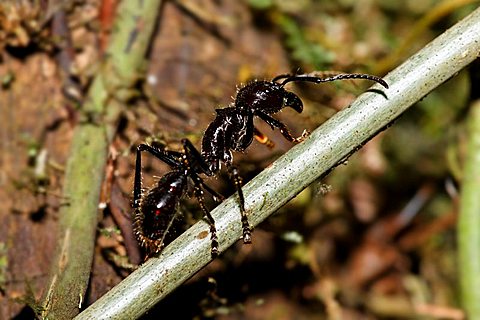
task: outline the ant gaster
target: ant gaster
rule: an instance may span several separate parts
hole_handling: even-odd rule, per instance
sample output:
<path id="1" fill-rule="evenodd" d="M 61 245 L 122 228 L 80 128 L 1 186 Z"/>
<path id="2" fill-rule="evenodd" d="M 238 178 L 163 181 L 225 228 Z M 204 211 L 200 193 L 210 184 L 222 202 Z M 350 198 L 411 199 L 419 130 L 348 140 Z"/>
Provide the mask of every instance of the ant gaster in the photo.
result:
<path id="1" fill-rule="evenodd" d="M 182 141 L 184 152 L 180 152 L 162 149 L 142 143 L 137 147 L 134 184 L 134 197 L 133 201 L 134 213 L 133 229 L 138 242 L 147 252 L 147 256 L 161 251 L 164 245 L 165 238 L 177 215 L 178 207 L 181 198 L 185 196 L 188 190 L 188 180 L 193 181 L 193 191 L 209 225 L 211 236 L 211 252 L 213 257 L 218 254 L 218 242 L 214 220 L 204 202 L 203 190 L 209 192 L 217 202 L 223 201 L 223 197 L 205 184 L 199 174 L 213 175 L 202 157 L 189 140 L 183 139 Z M 161 177 L 153 188 L 146 191 L 142 190 L 141 155 L 145 151 L 167 164 L 173 169 Z"/>
<path id="2" fill-rule="evenodd" d="M 293 137 L 286 125 L 271 116 L 288 106 L 300 114 L 303 110 L 303 103 L 295 93 L 287 91 L 284 87 L 289 82 L 304 82 L 319 83 L 350 79 L 365 79 L 374 81 L 388 89 L 388 84 L 381 78 L 367 74 L 339 74 L 323 77 L 315 76 L 319 73 L 294 75 L 287 74 L 277 76 L 271 80 L 253 81 L 247 84 L 238 90 L 234 103 L 229 107 L 221 109 L 216 109 L 216 117 L 206 130 L 203 137 L 201 154 L 204 158 L 210 172 L 215 174 L 221 169 L 221 163 L 224 163 L 234 183 L 239 199 L 244 243 L 251 243 L 251 228 L 248 221 L 244 203 L 244 197 L 241 187 L 241 180 L 238 169 L 233 164 L 233 158 L 232 151 L 243 152 L 252 142 L 254 137 L 264 137 L 254 125 L 254 117 L 256 116 L 268 124 L 272 129 L 278 128 L 283 136 L 290 142 L 300 142 L 308 136 L 307 130 L 298 138 Z"/>

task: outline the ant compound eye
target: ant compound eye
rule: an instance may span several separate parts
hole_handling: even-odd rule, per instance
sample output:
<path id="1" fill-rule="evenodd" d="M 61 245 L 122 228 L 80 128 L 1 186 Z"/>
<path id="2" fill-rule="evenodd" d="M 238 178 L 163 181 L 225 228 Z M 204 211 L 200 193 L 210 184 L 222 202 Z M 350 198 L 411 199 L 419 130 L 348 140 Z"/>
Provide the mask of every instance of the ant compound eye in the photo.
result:
<path id="1" fill-rule="evenodd" d="M 303 103 L 299 97 L 295 94 L 291 92 L 286 92 L 284 98 L 284 105 L 288 107 L 290 107 L 299 113 L 301 113 L 303 110 Z"/>

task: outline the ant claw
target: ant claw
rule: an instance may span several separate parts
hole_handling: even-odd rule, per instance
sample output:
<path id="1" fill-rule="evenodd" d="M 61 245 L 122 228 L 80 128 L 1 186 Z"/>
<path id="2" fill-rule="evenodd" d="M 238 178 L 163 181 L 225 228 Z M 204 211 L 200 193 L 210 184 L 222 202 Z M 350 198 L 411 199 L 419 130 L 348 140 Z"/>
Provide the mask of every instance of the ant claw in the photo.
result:
<path id="1" fill-rule="evenodd" d="M 218 246 L 217 248 L 216 246 L 214 247 L 212 246 L 211 250 L 211 254 L 212 258 L 216 258 L 219 254 Z"/>
<path id="2" fill-rule="evenodd" d="M 296 138 L 295 138 L 294 142 L 296 143 L 299 143 L 305 140 L 310 134 L 310 132 L 309 131 L 305 129 L 300 137 Z"/>
<path id="3" fill-rule="evenodd" d="M 252 243 L 252 239 L 250 230 L 245 230 L 243 236 L 243 240 L 244 244 L 248 244 Z"/>
<path id="4" fill-rule="evenodd" d="M 219 246 L 218 239 L 214 222 L 213 218 L 211 218 L 210 233 L 211 231 L 211 255 L 213 259 L 217 257 L 219 253 Z"/>

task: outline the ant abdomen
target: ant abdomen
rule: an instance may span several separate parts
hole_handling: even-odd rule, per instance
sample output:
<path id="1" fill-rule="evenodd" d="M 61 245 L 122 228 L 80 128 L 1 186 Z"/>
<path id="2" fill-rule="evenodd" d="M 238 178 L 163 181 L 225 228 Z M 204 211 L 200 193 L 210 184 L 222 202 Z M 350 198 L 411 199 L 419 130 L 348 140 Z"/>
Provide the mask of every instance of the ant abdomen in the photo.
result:
<path id="1" fill-rule="evenodd" d="M 168 173 L 161 177 L 156 186 L 147 191 L 142 198 L 138 208 L 136 210 L 134 225 L 134 231 L 141 245 L 149 250 L 153 252 L 157 252 L 163 247 L 167 234 L 170 230 L 172 224 L 176 217 L 178 204 L 187 191 L 187 177 L 178 171 L 174 171 Z"/>

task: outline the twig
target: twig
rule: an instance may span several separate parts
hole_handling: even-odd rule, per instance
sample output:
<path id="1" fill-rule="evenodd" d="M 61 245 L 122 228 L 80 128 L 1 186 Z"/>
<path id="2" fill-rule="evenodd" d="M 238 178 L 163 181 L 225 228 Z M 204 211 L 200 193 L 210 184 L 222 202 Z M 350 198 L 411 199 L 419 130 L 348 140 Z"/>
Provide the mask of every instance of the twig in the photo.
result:
<path id="1" fill-rule="evenodd" d="M 141 264 L 142 260 L 140 249 L 134 235 L 132 221 L 132 219 L 128 219 L 130 212 L 131 207 L 129 202 L 126 198 L 116 180 L 114 180 L 112 185 L 111 192 L 111 200 L 109 205 L 114 220 L 117 225 L 121 231 L 124 239 L 125 248 L 126 248 L 129 259 L 132 264 L 136 265 Z"/>
<path id="2" fill-rule="evenodd" d="M 480 51 L 480 8 L 439 37 L 402 65 L 385 77 L 390 86 L 390 90 L 382 91 L 377 84 L 373 90 L 362 95 L 349 107 L 338 113 L 314 132 L 302 143 L 296 146 L 275 162 L 244 187 L 245 202 L 251 224 L 256 226 L 319 177 L 323 175 L 402 114 L 405 110 L 451 77 L 475 59 Z M 200 221 L 165 248 L 159 257 L 150 259 L 146 263 L 79 315 L 76 319 L 134 319 L 139 317 L 204 266 L 211 261 L 208 232 L 209 228 L 206 222 Z M 216 221 L 221 252 L 225 250 L 240 238 L 242 232 L 239 208 L 236 199 L 231 197 L 211 212 Z"/>
<path id="3" fill-rule="evenodd" d="M 468 131 L 469 141 L 467 147 L 467 153 L 464 167 L 460 199 L 458 227 L 457 231 L 459 250 L 459 260 L 460 284 L 462 296 L 461 300 L 467 314 L 468 319 L 480 319 L 480 211 L 480 107 L 480 99 L 472 104 L 468 119 Z"/>
<path id="4" fill-rule="evenodd" d="M 407 35 L 402 39 L 401 44 L 394 49 L 388 56 L 378 62 L 373 70 L 376 73 L 382 74 L 386 72 L 401 61 L 412 47 L 414 41 L 425 34 L 429 27 L 433 25 L 449 14 L 459 9 L 476 1 L 477 0 L 443 0 L 428 10 L 425 15 L 418 20 L 410 29 Z"/>
<path id="5" fill-rule="evenodd" d="M 46 319 L 71 319 L 79 312 L 88 283 L 93 258 L 100 190 L 103 179 L 109 145 L 114 135 L 119 114 L 122 110 L 123 102 L 128 98 L 130 90 L 140 77 L 140 71 L 144 65 L 145 56 L 156 21 L 161 0 L 144 0 L 142 1 L 123 1 L 119 7 L 114 30 L 105 60 L 92 83 L 80 114 L 80 121 L 74 131 L 66 172 L 63 193 L 64 203 L 59 216 L 57 248 L 51 266 L 49 284 L 43 298 L 41 316 Z"/>

